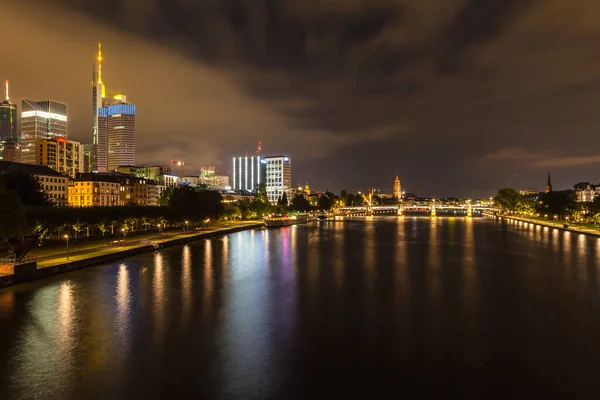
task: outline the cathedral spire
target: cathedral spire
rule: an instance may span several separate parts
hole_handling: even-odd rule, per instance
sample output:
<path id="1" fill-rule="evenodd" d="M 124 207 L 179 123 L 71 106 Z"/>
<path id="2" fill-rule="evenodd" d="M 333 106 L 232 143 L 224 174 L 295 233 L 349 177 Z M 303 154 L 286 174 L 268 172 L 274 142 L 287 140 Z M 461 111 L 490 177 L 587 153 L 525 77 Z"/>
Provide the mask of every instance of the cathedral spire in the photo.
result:
<path id="1" fill-rule="evenodd" d="M 548 178 L 545 192 L 547 193 L 552 192 L 551 176 L 549 172 L 548 174 Z"/>

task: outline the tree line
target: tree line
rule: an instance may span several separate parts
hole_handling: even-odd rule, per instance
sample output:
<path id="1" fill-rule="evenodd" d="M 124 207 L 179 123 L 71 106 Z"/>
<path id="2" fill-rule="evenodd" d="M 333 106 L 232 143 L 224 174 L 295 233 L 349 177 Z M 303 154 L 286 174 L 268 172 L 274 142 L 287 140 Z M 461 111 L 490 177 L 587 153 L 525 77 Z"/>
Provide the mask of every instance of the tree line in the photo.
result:
<path id="1" fill-rule="evenodd" d="M 538 214 L 549 219 L 558 219 L 563 220 L 567 218 L 573 219 L 586 220 L 593 222 L 600 222 L 600 198 L 596 198 L 593 202 L 578 202 L 576 192 L 572 190 L 552 191 L 535 195 L 524 195 L 511 188 L 500 189 L 494 198 L 494 202 L 504 210 L 510 212 L 526 214 L 527 215 Z"/>

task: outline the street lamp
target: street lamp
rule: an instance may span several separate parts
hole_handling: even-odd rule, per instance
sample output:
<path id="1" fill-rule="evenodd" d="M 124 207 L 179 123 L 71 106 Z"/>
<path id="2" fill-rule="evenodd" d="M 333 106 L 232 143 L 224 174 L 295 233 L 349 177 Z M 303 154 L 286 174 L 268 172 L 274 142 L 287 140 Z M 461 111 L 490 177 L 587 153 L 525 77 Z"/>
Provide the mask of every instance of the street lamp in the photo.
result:
<path id="1" fill-rule="evenodd" d="M 123 236 L 123 241 L 125 241 L 126 235 L 126 229 L 124 228 L 122 228 Z"/>
<path id="2" fill-rule="evenodd" d="M 206 223 L 206 228 L 208 228 L 208 224 L 210 221 L 210 219 L 206 219 L 204 222 Z"/>
<path id="3" fill-rule="evenodd" d="M 68 235 L 64 235 L 64 237 L 66 240 L 66 259 L 69 260 L 69 237 Z"/>
<path id="4" fill-rule="evenodd" d="M 188 222 L 186 219 L 185 224 L 185 229 L 187 232 L 188 228 L 189 220 Z"/>

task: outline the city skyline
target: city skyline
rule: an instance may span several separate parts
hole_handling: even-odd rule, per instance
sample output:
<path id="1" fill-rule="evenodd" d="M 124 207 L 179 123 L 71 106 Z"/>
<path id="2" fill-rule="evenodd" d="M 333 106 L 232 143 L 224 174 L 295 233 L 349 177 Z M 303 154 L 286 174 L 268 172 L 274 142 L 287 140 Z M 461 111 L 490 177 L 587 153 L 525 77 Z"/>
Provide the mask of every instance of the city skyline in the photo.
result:
<path id="1" fill-rule="evenodd" d="M 484 196 L 499 187 L 536 187 L 550 169 L 556 188 L 571 187 L 573 181 L 597 181 L 595 170 L 600 158 L 592 149 L 597 145 L 594 133 L 600 121 L 593 104 L 600 95 L 595 82 L 594 62 L 581 62 L 591 51 L 550 39 L 563 32 L 542 16 L 583 21 L 572 29 L 587 42 L 593 41 L 595 33 L 583 29 L 596 23 L 593 13 L 584 13 L 581 0 L 566 6 L 559 16 L 556 0 L 533 9 L 519 2 L 468 2 L 459 7 L 451 0 L 447 6 L 457 12 L 436 14 L 415 4 L 405 11 L 422 30 L 412 30 L 400 18 L 388 35 L 414 37 L 408 44 L 396 43 L 384 36 L 377 52 L 373 44 L 384 32 L 380 27 L 400 16 L 397 8 L 384 0 L 376 7 L 354 5 L 338 15 L 328 4 L 300 17 L 281 7 L 275 7 L 273 18 L 314 41 L 312 58 L 296 41 L 286 39 L 289 49 L 275 52 L 276 43 L 261 43 L 253 27 L 265 26 L 256 19 L 241 31 L 258 46 L 247 57 L 235 49 L 243 48 L 238 34 L 231 36 L 232 44 L 216 47 L 213 38 L 231 25 L 228 18 L 224 27 L 203 27 L 201 32 L 184 34 L 173 29 L 187 10 L 176 4 L 166 15 L 162 32 L 175 34 L 167 45 L 157 35 L 146 35 L 154 14 L 123 13 L 119 20 L 107 12 L 110 8 L 90 9 L 84 2 L 41 4 L 31 7 L 16 5 L 8 29 L 25 28 L 26 34 L 7 44 L 16 50 L 41 31 L 50 36 L 37 58 L 60 54 L 49 69 L 34 68 L 32 55 L 18 62 L 8 62 L 1 76 L 11 80 L 11 98 L 56 98 L 70 105 L 70 138 L 88 144 L 90 133 L 90 65 L 99 39 L 111 60 L 102 73 L 110 75 L 110 86 L 126 91 L 139 108 L 138 128 L 145 136 L 137 151 L 139 162 L 150 164 L 176 159 L 197 160 L 227 171 L 232 156 L 253 149 L 255 143 L 262 140 L 267 154 L 288 153 L 295 159 L 295 181 L 310 181 L 313 186 L 334 190 L 370 187 L 388 187 L 389 176 L 398 171 L 405 186 L 422 195 Z M 332 43 L 315 39 L 306 19 L 316 21 L 337 14 L 328 28 Z M 179 124 L 176 134 L 172 134 L 172 120 L 166 121 L 156 96 L 177 102 L 170 112 Z M 360 40 L 364 51 L 351 52 L 342 45 L 350 36 Z M 323 57 L 333 45 L 344 50 L 332 65 Z M 475 25 L 479 15 L 491 15 L 494 21 L 488 28 Z M 275 23 L 271 37 L 292 35 Z M 543 38 L 528 45 L 529 30 Z M 559 57 L 546 42 L 551 43 L 570 57 Z M 461 27 L 482 44 L 474 47 Z M 292 69 L 294 53 L 299 58 L 295 64 L 305 69 Z M 96 19 L 89 19 L 86 12 L 97 12 Z M 256 69 L 261 55 L 264 66 Z M 190 17 L 203 9 L 189 11 Z M 242 6 L 237 12 L 248 15 Z"/>

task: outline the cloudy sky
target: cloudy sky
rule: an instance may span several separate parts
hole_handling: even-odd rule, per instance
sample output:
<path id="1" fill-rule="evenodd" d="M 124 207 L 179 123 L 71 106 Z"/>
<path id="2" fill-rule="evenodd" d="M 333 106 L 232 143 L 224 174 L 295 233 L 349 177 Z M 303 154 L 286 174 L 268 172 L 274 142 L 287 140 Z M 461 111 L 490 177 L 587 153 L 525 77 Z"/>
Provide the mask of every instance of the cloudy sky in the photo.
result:
<path id="1" fill-rule="evenodd" d="M 103 77 L 110 95 L 121 91 L 138 106 L 137 127 L 138 163 L 165 163 L 174 158 L 195 165 L 215 165 L 220 173 L 228 172 L 232 155 L 254 154 L 258 140 L 263 143 L 263 155 L 288 153 L 293 160 L 293 180 L 323 190 L 380 188 L 389 192 L 397 172 L 406 190 L 425 196 L 487 196 L 504 186 L 543 189 L 548 171 L 552 173 L 554 186 L 565 189 L 578 181 L 600 182 L 600 4 L 595 0 L 100 0 L 1 0 L 4 40 L 0 41 L 0 78 L 10 79 L 12 100 L 52 98 L 69 104 L 69 137 L 86 142 L 91 140 L 91 76 L 96 42 L 102 40 L 105 58 Z"/>

